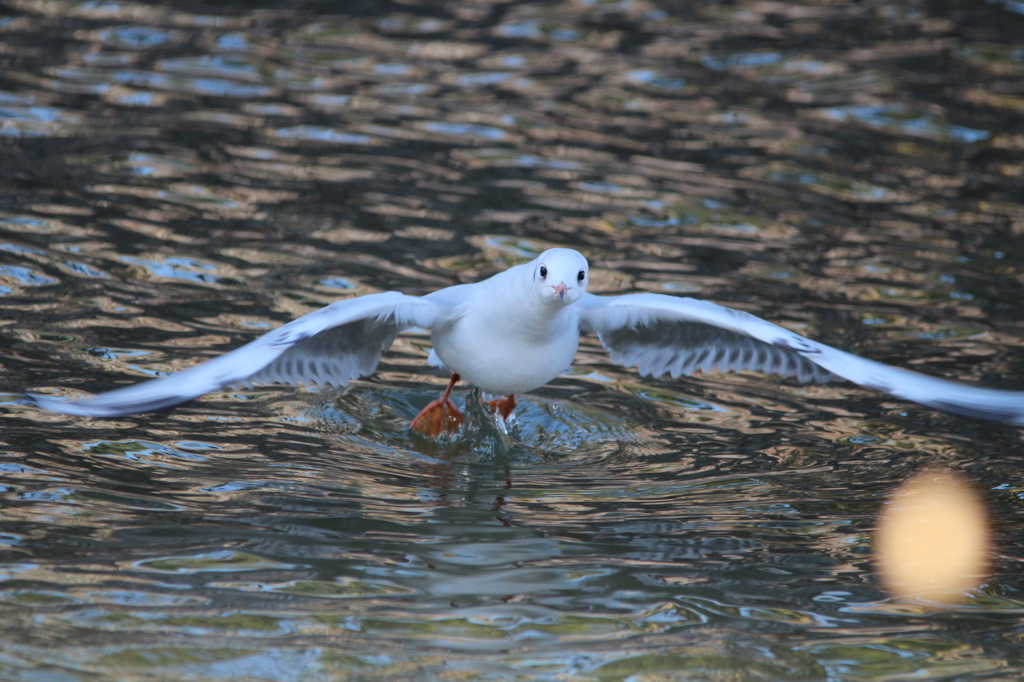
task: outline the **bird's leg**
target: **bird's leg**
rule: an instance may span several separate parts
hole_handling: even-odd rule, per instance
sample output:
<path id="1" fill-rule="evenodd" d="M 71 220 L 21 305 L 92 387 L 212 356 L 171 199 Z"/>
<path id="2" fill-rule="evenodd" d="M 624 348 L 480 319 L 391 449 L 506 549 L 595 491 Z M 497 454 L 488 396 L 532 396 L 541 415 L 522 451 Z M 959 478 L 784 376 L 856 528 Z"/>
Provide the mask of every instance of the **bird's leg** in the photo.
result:
<path id="1" fill-rule="evenodd" d="M 512 414 L 518 403 L 514 395 L 509 395 L 505 397 L 487 401 L 487 404 L 493 412 L 500 416 L 502 420 L 507 420 Z"/>
<path id="2" fill-rule="evenodd" d="M 412 421 L 411 428 L 421 434 L 433 438 L 443 433 L 456 431 L 464 420 L 464 416 L 449 398 L 452 390 L 461 377 L 458 373 L 453 373 L 446 389 L 441 397 L 429 403 Z"/>

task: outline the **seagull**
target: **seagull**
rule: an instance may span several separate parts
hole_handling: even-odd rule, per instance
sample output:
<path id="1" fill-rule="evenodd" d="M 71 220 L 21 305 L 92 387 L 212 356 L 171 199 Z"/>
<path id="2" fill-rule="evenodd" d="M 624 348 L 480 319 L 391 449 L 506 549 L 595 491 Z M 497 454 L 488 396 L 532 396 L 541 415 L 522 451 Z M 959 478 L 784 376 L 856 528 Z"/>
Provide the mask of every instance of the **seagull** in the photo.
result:
<path id="1" fill-rule="evenodd" d="M 582 333 L 595 333 L 615 364 L 637 368 L 642 376 L 677 378 L 698 371 L 751 371 L 820 383 L 838 378 L 935 409 L 981 419 L 1024 425 L 1024 393 L 987 389 L 932 377 L 862 358 L 818 342 L 744 312 L 701 300 L 651 293 L 599 296 L 586 292 L 590 270 L 586 257 L 573 249 L 555 248 L 482 281 L 448 287 L 420 297 L 391 291 L 338 301 L 284 325 L 235 350 L 178 373 L 82 399 L 65 399 L 40 395 L 27 395 L 29 403 L 53 412 L 99 417 L 114 417 L 169 408 L 219 389 L 277 383 L 348 384 L 351 380 L 372 374 L 398 334 L 411 328 L 429 329 L 433 346 L 427 362 L 451 373 L 446 391 L 417 414 L 410 427 L 429 438 L 458 429 L 464 418 L 449 396 L 461 379 L 498 398 L 487 403 L 496 415 L 506 420 L 516 407 L 516 395 L 533 391 L 561 375 L 573 362 Z"/>

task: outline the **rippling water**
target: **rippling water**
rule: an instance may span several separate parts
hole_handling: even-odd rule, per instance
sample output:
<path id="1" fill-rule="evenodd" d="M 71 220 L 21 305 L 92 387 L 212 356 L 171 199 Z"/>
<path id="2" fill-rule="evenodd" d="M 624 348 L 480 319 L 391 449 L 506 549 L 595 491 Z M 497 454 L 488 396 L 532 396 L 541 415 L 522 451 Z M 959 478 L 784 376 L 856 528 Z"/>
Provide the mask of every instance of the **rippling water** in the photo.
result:
<path id="1" fill-rule="evenodd" d="M 453 438 L 433 443 L 408 431 L 408 421 L 445 383 L 425 366 L 427 336 L 400 339 L 376 376 L 340 390 L 281 387 L 213 395 L 171 412 L 111 420 L 43 414 L 14 404 L 22 389 L 66 395 L 112 388 L 192 365 L 336 299 L 395 288 L 414 294 L 487 276 L 555 244 L 576 247 L 590 258 L 598 292 L 650 291 L 699 296 L 749 311 L 836 346 L 933 374 L 1005 388 L 1024 388 L 1021 255 L 1024 230 L 1024 8 L 1012 0 L 884 3 L 617 1 L 171 4 L 9 0 L 0 5 L 0 358 L 4 371 L 0 468 L 0 678 L 15 680 L 641 680 L 1013 678 L 1024 671 L 1021 430 L 944 415 L 841 384 L 808 387 L 753 375 L 702 375 L 679 381 L 647 381 L 611 364 L 591 338 L 566 376 L 523 399 L 515 426 L 504 435 L 478 413 Z M 991 578 L 960 607 L 887 598 L 871 558 L 871 533 L 885 498 L 912 472 L 937 464 L 961 471 L 981 492 L 992 515 L 997 549 Z"/>

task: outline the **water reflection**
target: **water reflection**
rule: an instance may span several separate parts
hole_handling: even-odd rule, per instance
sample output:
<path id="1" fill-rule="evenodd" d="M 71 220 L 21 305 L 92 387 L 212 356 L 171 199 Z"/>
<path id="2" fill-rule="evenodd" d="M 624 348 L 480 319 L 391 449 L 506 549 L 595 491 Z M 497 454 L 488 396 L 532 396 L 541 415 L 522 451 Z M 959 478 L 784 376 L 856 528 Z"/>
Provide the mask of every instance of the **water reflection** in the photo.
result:
<path id="1" fill-rule="evenodd" d="M 242 678 L 289 680 L 313 670 L 325 678 L 465 679 L 869 679 L 1019 676 L 1020 437 L 1016 430 L 937 414 L 837 384 L 810 387 L 746 376 L 699 376 L 683 381 L 640 382 L 587 341 L 575 371 L 527 398 L 508 435 L 480 423 L 446 442 L 426 443 L 405 428 L 443 379 L 422 368 L 428 340 L 414 335 L 396 345 L 375 378 L 338 393 L 274 387 L 214 395 L 175 412 L 114 420 L 69 419 L 18 408 L 16 392 L 28 387 L 60 394 L 109 389 L 138 377 L 183 368 L 340 297 L 397 289 L 413 293 L 479 279 L 555 245 L 574 246 L 591 258 L 595 291 L 691 293 L 742 308 L 832 344 L 933 374 L 1020 389 L 1021 92 L 1020 15 L 1013 2 L 913 6 L 611 1 L 334 7 L 201 8 L 135 2 L 26 1 L 8 5 L 0 26 L 7 65 L 0 83 L 0 140 L 5 150 L 0 235 L 4 431 L 0 436 L 0 631 L 4 679 Z M 922 468 L 944 464 L 976 482 L 992 512 L 1000 548 L 987 583 L 951 610 L 886 597 L 870 554 L 876 515 L 897 485 Z"/>
<path id="2" fill-rule="evenodd" d="M 821 116 L 840 121 L 854 121 L 875 129 L 934 139 L 942 139 L 949 138 L 960 142 L 973 143 L 988 139 L 991 135 L 990 131 L 972 129 L 962 126 L 945 123 L 937 116 L 924 112 L 919 112 L 900 105 L 880 105 L 878 106 L 853 106 L 828 109 L 822 112 Z"/>

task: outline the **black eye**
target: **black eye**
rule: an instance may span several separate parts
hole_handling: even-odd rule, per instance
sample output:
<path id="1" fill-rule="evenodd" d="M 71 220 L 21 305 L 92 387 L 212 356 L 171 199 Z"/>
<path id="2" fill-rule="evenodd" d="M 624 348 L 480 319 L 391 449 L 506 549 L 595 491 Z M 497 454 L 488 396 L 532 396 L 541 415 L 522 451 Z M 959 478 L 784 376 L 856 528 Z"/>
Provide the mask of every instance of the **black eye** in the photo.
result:
<path id="1" fill-rule="evenodd" d="M 539 272 L 542 279 L 546 277 L 547 273 L 547 269 L 545 266 L 541 266 Z"/>
<path id="2" fill-rule="evenodd" d="M 585 270 L 581 269 L 578 273 L 577 278 L 578 282 L 583 282 L 586 276 Z"/>

